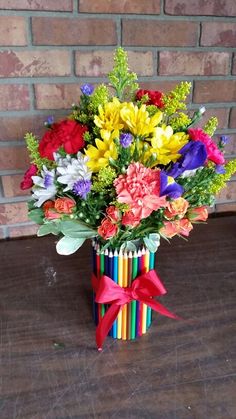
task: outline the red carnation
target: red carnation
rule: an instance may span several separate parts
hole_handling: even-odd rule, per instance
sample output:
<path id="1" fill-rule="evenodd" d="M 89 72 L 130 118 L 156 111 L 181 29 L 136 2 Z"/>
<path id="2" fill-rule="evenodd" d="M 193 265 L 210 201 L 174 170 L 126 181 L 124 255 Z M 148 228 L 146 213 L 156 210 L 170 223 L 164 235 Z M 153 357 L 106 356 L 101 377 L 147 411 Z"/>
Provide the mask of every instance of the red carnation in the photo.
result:
<path id="1" fill-rule="evenodd" d="M 33 185 L 32 176 L 35 176 L 37 173 L 38 169 L 36 165 L 32 164 L 26 172 L 25 171 L 24 177 L 21 183 L 20 184 L 21 189 L 24 190 L 31 188 Z"/>
<path id="2" fill-rule="evenodd" d="M 164 108 L 163 97 L 164 96 L 162 92 L 150 90 L 139 89 L 136 94 L 136 98 L 137 100 L 141 100 L 144 95 L 147 95 L 149 99 L 147 103 L 145 104 L 150 105 L 154 105 L 158 107 L 159 108 Z"/>
<path id="3" fill-rule="evenodd" d="M 58 123 L 53 124 L 49 130 L 45 134 L 40 142 L 39 146 L 39 150 L 41 157 L 45 157 L 50 160 L 54 160 L 53 153 L 57 151 L 62 146 L 67 154 L 74 154 L 78 152 L 85 144 L 83 137 L 84 133 L 89 129 L 87 127 L 76 122 L 77 121 L 67 119 L 62 121 Z"/>

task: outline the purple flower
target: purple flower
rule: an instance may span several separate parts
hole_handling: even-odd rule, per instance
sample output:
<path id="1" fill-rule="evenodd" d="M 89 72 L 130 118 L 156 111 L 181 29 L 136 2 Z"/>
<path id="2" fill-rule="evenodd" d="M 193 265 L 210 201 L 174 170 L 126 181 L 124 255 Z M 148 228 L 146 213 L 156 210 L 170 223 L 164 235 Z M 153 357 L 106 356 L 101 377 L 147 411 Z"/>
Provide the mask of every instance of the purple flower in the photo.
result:
<path id="1" fill-rule="evenodd" d="M 224 174 L 226 171 L 223 165 L 218 164 L 218 165 L 215 166 L 215 172 L 218 174 Z"/>
<path id="2" fill-rule="evenodd" d="M 82 84 L 81 88 L 80 88 L 83 94 L 89 96 L 93 93 L 94 89 L 94 86 L 91 84 L 88 83 L 83 85 Z"/>
<path id="3" fill-rule="evenodd" d="M 54 117 L 52 116 L 48 116 L 48 117 L 44 124 L 45 125 L 50 127 L 54 122 Z"/>
<path id="4" fill-rule="evenodd" d="M 168 170 L 167 174 L 175 178 L 179 176 L 187 170 L 193 170 L 203 166 L 207 158 L 207 153 L 205 145 L 199 141 L 189 141 L 179 152 L 181 155 L 180 160 L 173 164 L 170 170 Z"/>
<path id="5" fill-rule="evenodd" d="M 54 180 L 54 176 L 49 172 L 48 172 L 45 174 L 44 181 L 43 183 L 45 188 L 48 188 L 53 185 Z"/>
<path id="6" fill-rule="evenodd" d="M 182 186 L 175 182 L 173 178 L 169 176 L 163 171 L 161 171 L 160 176 L 160 196 L 168 195 L 170 198 L 176 199 L 180 197 L 184 192 L 184 190 Z"/>
<path id="7" fill-rule="evenodd" d="M 127 148 L 129 147 L 131 143 L 133 138 L 131 134 L 129 133 L 124 133 L 120 135 L 120 143 L 122 147 Z"/>
<path id="8" fill-rule="evenodd" d="M 74 183 L 72 190 L 73 191 L 75 195 L 79 196 L 83 199 L 86 199 L 87 194 L 90 192 L 91 188 L 91 181 L 89 180 L 85 180 L 81 179 L 83 180 L 78 180 L 78 181 Z"/>
<path id="9" fill-rule="evenodd" d="M 222 145 L 226 145 L 229 141 L 229 137 L 225 135 L 222 135 L 220 138 L 220 142 Z"/>

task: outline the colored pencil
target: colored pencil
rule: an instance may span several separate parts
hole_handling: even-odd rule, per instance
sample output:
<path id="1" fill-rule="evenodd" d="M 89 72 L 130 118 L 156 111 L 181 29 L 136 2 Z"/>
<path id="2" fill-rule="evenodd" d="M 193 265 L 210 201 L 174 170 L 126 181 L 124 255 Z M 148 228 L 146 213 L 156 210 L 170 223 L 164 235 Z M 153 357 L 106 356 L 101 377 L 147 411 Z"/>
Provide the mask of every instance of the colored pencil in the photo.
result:
<path id="1" fill-rule="evenodd" d="M 122 339 L 125 340 L 127 339 L 127 305 L 126 303 L 123 307 L 122 312 Z M 126 252 L 124 252 L 123 259 L 123 287 L 127 287 L 128 279 L 128 256 Z"/>
<path id="2" fill-rule="evenodd" d="M 147 305 L 145 304 L 143 304 L 142 323 L 142 334 L 145 334 L 147 330 Z M 147 248 L 146 251 L 144 255 L 144 271 L 147 272 L 148 272 L 149 268 L 149 251 Z"/>
<path id="3" fill-rule="evenodd" d="M 110 250 L 108 256 L 108 275 L 112 280 L 113 278 L 113 252 L 114 251 Z M 111 336 L 114 338 L 114 335 L 113 324 L 109 334 Z M 107 307 L 108 309 L 108 306 Z"/>
<path id="4" fill-rule="evenodd" d="M 113 272 L 111 277 L 112 277 L 115 283 L 118 283 L 118 253 L 116 249 L 115 249 L 113 257 Z M 113 337 L 116 338 L 117 338 L 117 330 L 118 322 L 116 319 L 113 325 Z"/>
<path id="5" fill-rule="evenodd" d="M 92 243 L 92 255 L 93 271 L 94 275 L 97 275 L 96 260 L 95 242 L 95 240 L 93 240 Z M 93 290 L 93 316 L 96 326 L 98 323 L 97 303 L 95 301 L 95 293 Z"/>
<path id="6" fill-rule="evenodd" d="M 143 309 L 143 303 L 141 302 L 139 302 L 139 318 L 138 331 L 138 335 L 141 336 L 142 334 L 142 327 Z M 141 252 L 140 263 L 140 273 L 145 273 L 145 252 L 146 254 L 144 247 Z"/>
<path id="7" fill-rule="evenodd" d="M 139 329 L 140 313 L 140 302 L 138 301 L 136 301 L 136 337 L 139 336 Z M 142 254 L 141 250 L 138 250 L 138 274 L 141 274 L 141 270 L 142 266 L 141 265 L 141 260 Z"/>
<path id="8" fill-rule="evenodd" d="M 122 250 L 119 251 L 118 262 L 118 283 L 122 288 L 123 284 L 123 255 Z M 122 338 L 122 312 L 120 309 L 117 320 L 117 338 L 120 339 Z"/>
<path id="9" fill-rule="evenodd" d="M 151 270 L 155 268 L 155 254 L 154 252 L 150 252 L 149 263 L 149 270 Z M 147 309 L 147 328 L 149 328 L 151 324 L 152 320 L 152 310 L 149 306 Z"/>
<path id="10" fill-rule="evenodd" d="M 105 256 L 103 251 L 100 251 L 98 257 L 99 255 L 100 267 L 100 274 L 99 278 L 100 277 L 105 273 Z M 100 308 L 101 316 L 103 317 L 105 313 L 105 305 L 103 304 L 99 304 Z"/>
<path id="11" fill-rule="evenodd" d="M 136 303 L 137 303 L 134 299 L 131 303 L 131 339 L 135 339 L 136 335 Z M 137 277 L 138 271 L 138 256 L 136 250 L 133 255 L 132 266 L 132 280 L 133 280 Z"/>
<path id="12" fill-rule="evenodd" d="M 132 320 L 132 307 L 130 302 L 127 306 L 127 339 L 131 339 Z M 132 266 L 133 256 L 131 250 L 128 255 L 128 281 L 127 286 L 130 287 L 132 282 Z"/>

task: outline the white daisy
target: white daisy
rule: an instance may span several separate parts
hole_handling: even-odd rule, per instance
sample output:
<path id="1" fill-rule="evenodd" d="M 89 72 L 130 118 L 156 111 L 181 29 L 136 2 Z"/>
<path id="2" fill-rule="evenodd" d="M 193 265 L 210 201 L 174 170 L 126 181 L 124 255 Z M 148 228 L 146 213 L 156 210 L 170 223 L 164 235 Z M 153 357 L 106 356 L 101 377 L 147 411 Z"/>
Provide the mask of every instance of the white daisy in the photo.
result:
<path id="1" fill-rule="evenodd" d="M 44 166 L 41 172 L 41 176 L 32 176 L 32 180 L 34 184 L 33 189 L 32 187 L 33 193 L 32 197 L 37 201 L 34 205 L 37 207 L 41 207 L 44 202 L 48 200 L 56 198 L 55 197 L 56 191 L 56 187 L 54 183 L 55 177 L 55 171 L 54 169 L 50 171 Z"/>
<path id="2" fill-rule="evenodd" d="M 90 159 L 86 156 L 85 156 L 80 152 L 77 153 L 77 158 L 71 158 L 69 155 L 65 158 L 61 158 L 55 157 L 58 158 L 58 164 L 57 171 L 60 176 L 58 177 L 57 182 L 67 185 L 64 191 L 72 190 L 75 183 L 80 180 L 90 180 L 92 174 L 88 167 L 86 163 Z"/>

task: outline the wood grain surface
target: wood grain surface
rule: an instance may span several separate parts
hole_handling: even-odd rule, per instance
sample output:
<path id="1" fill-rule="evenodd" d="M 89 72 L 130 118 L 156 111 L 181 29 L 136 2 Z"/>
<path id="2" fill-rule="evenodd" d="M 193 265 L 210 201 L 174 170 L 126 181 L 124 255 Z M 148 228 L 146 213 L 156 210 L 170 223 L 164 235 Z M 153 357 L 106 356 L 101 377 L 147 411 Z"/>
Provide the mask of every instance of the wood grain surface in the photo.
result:
<path id="1" fill-rule="evenodd" d="M 153 324 L 148 333 L 135 341 L 123 342 L 107 337 L 102 354 L 98 352 L 95 345 L 95 328 L 92 320 L 91 309 L 90 269 L 91 263 L 90 246 L 88 242 L 78 253 L 65 258 L 56 254 L 53 237 L 35 238 L 0 242 L 1 269 L 0 290 L 1 330 L 0 385 L 0 415 L 1 419 L 129 418 L 160 419 L 236 419 L 236 216 L 209 219 L 208 225 L 196 225 L 188 242 L 174 238 L 170 244 L 164 241 L 158 252 L 157 270 L 169 293 L 161 299 L 162 303 L 186 320 L 176 321 L 154 314 Z"/>

